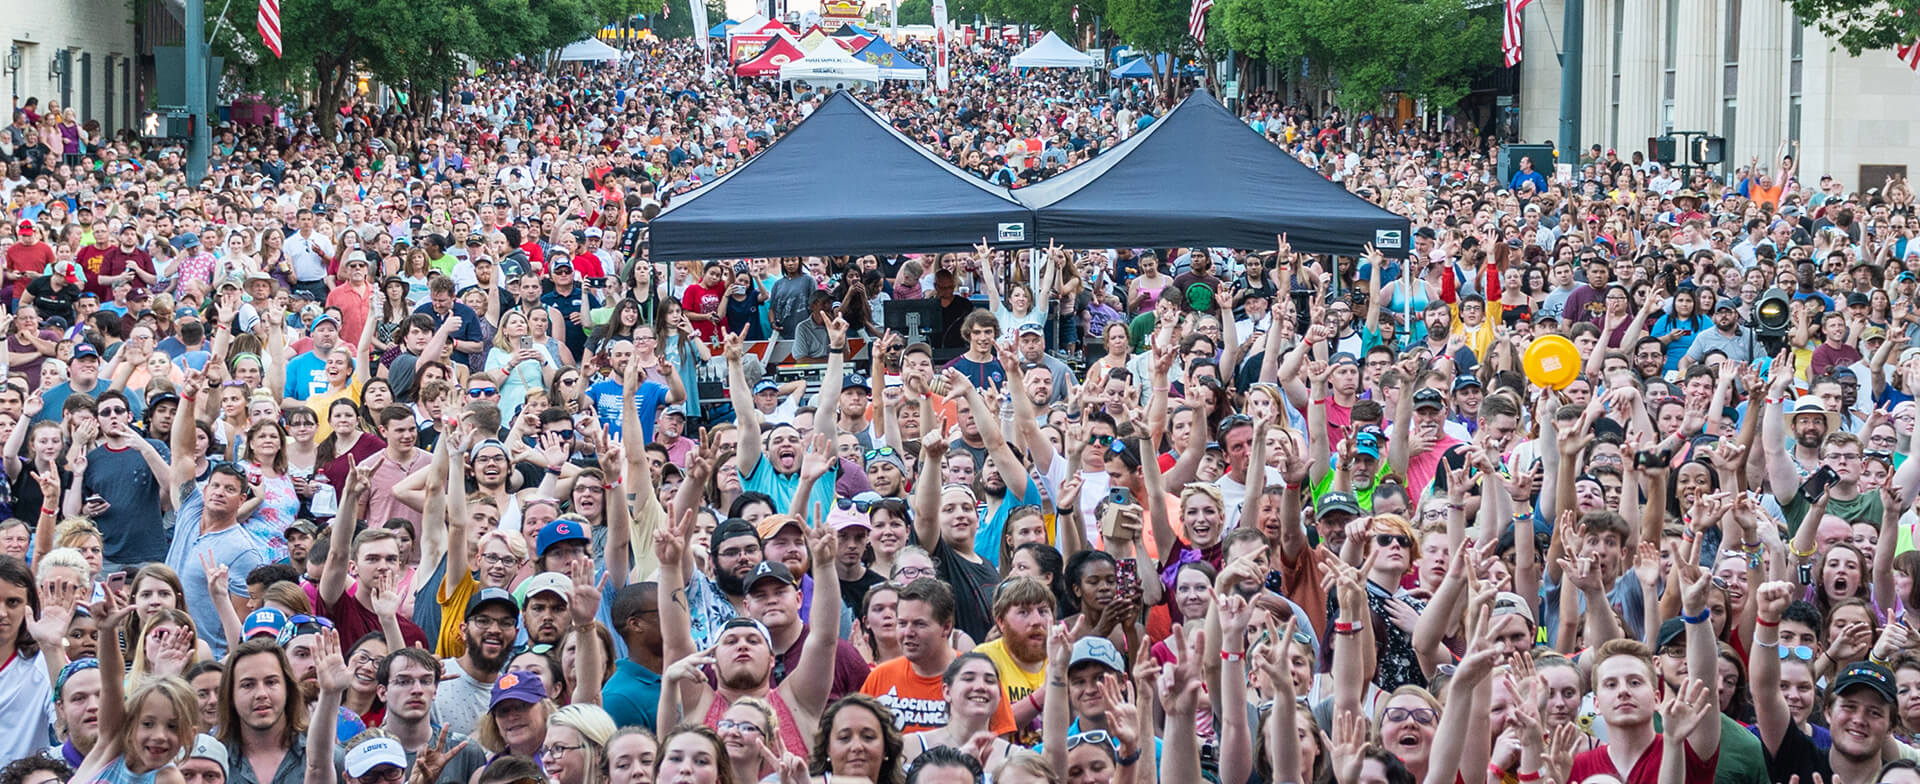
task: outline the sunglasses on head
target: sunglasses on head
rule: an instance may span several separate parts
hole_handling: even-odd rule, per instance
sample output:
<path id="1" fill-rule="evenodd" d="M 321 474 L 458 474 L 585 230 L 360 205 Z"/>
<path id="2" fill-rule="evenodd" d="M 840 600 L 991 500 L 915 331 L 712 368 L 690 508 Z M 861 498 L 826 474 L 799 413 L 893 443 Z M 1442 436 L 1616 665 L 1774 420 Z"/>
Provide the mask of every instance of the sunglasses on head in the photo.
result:
<path id="1" fill-rule="evenodd" d="M 897 454 L 896 450 L 890 446 L 884 446 L 869 450 L 864 453 L 863 460 L 870 461 L 878 457 L 891 456 Z"/>
<path id="2" fill-rule="evenodd" d="M 836 507 L 843 511 L 850 510 L 868 514 L 874 503 L 867 501 L 842 498 L 836 501 Z"/>

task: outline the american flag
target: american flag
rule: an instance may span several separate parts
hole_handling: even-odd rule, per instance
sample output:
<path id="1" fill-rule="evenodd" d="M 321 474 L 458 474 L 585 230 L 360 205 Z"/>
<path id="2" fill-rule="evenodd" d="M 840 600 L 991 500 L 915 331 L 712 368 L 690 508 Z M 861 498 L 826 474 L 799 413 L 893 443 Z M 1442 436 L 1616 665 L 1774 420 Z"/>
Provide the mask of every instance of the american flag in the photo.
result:
<path id="1" fill-rule="evenodd" d="M 1206 28 L 1206 14 L 1213 4 L 1213 0 L 1194 0 L 1190 15 L 1189 26 L 1190 34 L 1198 44 L 1204 45 L 1204 40 Z"/>
<path id="2" fill-rule="evenodd" d="M 1920 70 L 1920 39 L 1896 48 L 1896 52 L 1904 64 L 1912 70 Z"/>
<path id="3" fill-rule="evenodd" d="M 1504 20 L 1502 46 L 1505 67 L 1516 66 L 1522 59 L 1522 35 L 1521 12 L 1532 0 L 1504 0 Z"/>
<path id="4" fill-rule="evenodd" d="M 280 34 L 279 0 L 261 0 L 257 16 L 257 29 L 265 46 L 278 58 L 282 56 L 282 48 Z"/>

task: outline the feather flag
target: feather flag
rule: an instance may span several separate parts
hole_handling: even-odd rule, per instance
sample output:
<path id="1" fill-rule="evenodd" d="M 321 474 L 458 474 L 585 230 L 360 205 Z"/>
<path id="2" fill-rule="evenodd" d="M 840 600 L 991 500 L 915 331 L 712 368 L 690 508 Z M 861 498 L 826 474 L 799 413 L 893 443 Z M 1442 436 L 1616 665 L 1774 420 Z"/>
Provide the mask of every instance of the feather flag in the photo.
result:
<path id="1" fill-rule="evenodd" d="M 950 88 L 948 10 L 946 0 L 932 0 L 932 14 L 934 18 L 936 51 L 936 83 L 939 92 L 945 92 Z"/>

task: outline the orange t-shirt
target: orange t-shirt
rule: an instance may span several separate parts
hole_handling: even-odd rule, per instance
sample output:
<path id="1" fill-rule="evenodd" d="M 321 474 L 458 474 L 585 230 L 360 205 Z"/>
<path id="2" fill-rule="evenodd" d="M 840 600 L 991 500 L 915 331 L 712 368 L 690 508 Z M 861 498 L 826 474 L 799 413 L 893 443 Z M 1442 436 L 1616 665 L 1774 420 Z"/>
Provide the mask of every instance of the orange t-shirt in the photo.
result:
<path id="1" fill-rule="evenodd" d="M 945 699 L 942 680 L 939 676 L 922 677 L 915 673 L 910 663 L 902 656 L 874 666 L 863 685 L 860 692 L 875 698 L 892 712 L 896 726 L 903 734 L 941 728 L 948 724 L 948 705 Z M 1015 732 L 1017 728 L 1003 691 L 989 730 L 997 736 Z"/>
<path id="2" fill-rule="evenodd" d="M 1756 186 L 1749 186 L 1749 194 L 1752 201 L 1758 205 L 1770 207 L 1777 205 L 1784 191 L 1784 182 L 1769 189 L 1763 189 Z"/>

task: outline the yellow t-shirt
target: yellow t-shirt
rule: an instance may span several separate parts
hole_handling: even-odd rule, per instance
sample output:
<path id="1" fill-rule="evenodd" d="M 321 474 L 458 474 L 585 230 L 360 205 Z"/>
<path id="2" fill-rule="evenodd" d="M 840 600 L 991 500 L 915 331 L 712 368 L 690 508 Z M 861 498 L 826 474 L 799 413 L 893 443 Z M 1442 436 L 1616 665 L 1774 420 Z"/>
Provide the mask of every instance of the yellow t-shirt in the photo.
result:
<path id="1" fill-rule="evenodd" d="M 316 414 L 318 421 L 317 429 L 314 437 L 316 442 L 327 438 L 332 432 L 328 416 L 329 409 L 335 401 L 343 398 L 358 403 L 364 383 L 361 379 L 354 378 L 345 389 L 337 390 L 328 390 L 309 397 L 304 403 Z"/>
<path id="2" fill-rule="evenodd" d="M 1009 705 L 1016 703 L 1043 688 L 1046 675 L 1044 661 L 1038 670 L 1029 671 L 1016 661 L 1006 647 L 1004 639 L 997 638 L 974 648 L 992 660 L 997 670 L 1004 694 Z"/>
<path id="3" fill-rule="evenodd" d="M 437 600 L 441 607 L 440 623 L 435 654 L 442 658 L 458 658 L 464 654 L 464 638 L 462 631 L 467 606 L 480 584 L 464 567 L 456 568 L 449 564 L 450 573 L 443 579 Z"/>

